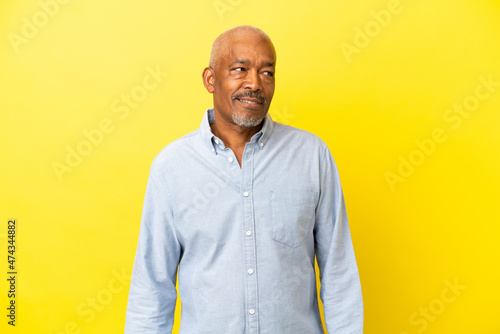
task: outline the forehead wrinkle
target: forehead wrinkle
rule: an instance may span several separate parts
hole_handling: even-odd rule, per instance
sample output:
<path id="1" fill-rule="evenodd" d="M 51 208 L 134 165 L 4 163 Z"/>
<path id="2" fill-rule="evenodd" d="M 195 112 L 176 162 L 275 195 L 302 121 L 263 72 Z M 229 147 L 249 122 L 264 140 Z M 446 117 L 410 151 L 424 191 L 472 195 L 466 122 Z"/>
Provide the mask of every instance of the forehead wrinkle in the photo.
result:
<path id="1" fill-rule="evenodd" d="M 239 58 L 232 60 L 232 64 L 240 64 L 249 65 L 251 63 L 250 60 L 246 59 L 237 59 Z"/>
<path id="2" fill-rule="evenodd" d="M 251 64 L 251 61 L 247 59 L 243 59 L 237 58 L 233 60 L 229 65 L 230 66 L 237 64 L 242 64 L 248 66 Z M 275 66 L 275 62 L 265 61 L 264 61 L 261 66 L 262 67 L 273 67 Z"/>

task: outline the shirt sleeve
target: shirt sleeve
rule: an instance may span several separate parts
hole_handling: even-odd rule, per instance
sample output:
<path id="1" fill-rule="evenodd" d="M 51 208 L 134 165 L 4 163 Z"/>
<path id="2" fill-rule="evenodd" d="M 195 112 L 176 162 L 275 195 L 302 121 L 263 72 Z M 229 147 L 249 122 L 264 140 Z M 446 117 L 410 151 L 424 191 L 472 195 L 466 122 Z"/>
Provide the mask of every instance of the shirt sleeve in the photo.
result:
<path id="1" fill-rule="evenodd" d="M 321 162 L 321 187 L 318 205 L 316 211 L 315 236 L 316 255 L 319 269 L 321 286 L 320 297 L 323 303 L 325 321 L 328 332 L 334 334 L 362 334 L 364 315 L 362 295 L 360 281 L 348 223 L 344 199 L 337 168 L 329 149 L 325 145 Z"/>
<path id="2" fill-rule="evenodd" d="M 132 274 L 126 315 L 125 334 L 154 333 L 171 333 L 173 325 L 177 293 L 176 288 L 176 278 L 181 249 L 173 225 L 173 216 L 170 196 L 158 165 L 155 158 L 152 165 L 146 191 L 140 228 L 139 239 Z"/>

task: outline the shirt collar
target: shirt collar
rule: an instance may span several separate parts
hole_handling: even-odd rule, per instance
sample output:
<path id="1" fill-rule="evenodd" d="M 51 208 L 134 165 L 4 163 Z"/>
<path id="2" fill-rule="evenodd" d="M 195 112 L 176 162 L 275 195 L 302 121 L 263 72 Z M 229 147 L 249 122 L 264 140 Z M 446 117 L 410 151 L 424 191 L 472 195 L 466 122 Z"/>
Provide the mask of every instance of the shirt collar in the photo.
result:
<path id="1" fill-rule="evenodd" d="M 210 124 L 215 123 L 214 108 L 209 108 L 205 113 L 200 126 L 200 130 L 202 135 L 202 139 L 206 146 L 213 152 L 217 155 L 217 149 L 215 141 L 216 137 L 214 135 L 211 130 Z M 250 142 L 258 142 L 257 146 L 261 149 L 265 147 L 268 140 L 272 132 L 274 125 L 274 123 L 268 111 L 263 121 L 263 125 L 260 131 L 258 132 L 252 137 Z"/>

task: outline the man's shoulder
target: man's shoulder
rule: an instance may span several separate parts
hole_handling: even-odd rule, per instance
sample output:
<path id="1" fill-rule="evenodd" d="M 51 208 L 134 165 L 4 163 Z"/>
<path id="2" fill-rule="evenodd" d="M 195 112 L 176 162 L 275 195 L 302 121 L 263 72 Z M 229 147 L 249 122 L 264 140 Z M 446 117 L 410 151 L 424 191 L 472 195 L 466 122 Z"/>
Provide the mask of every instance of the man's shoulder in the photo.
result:
<path id="1" fill-rule="evenodd" d="M 327 148 L 325 141 L 317 135 L 307 130 L 277 122 L 274 122 L 274 126 L 273 133 L 274 131 L 279 140 L 287 141 L 285 142 L 290 143 L 301 143 L 301 146 L 305 145 L 311 147 L 315 147 L 321 149 Z"/>
<path id="2" fill-rule="evenodd" d="M 186 149 L 193 146 L 193 141 L 200 133 L 200 129 L 197 129 L 169 143 L 159 152 L 155 158 L 157 163 L 165 163 L 174 159 L 178 159 L 181 157 L 181 153 L 186 151 Z"/>

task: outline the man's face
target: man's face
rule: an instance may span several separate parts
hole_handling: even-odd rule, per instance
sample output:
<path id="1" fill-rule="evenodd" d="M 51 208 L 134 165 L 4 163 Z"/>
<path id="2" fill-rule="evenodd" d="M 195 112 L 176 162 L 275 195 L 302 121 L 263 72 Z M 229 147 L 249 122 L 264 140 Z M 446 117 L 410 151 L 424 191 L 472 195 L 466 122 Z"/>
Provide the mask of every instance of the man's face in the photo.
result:
<path id="1" fill-rule="evenodd" d="M 268 111 L 274 93 L 275 83 L 275 56 L 271 44 L 261 37 L 251 34 L 247 34 L 242 36 L 230 38 L 227 52 L 221 56 L 213 81 L 214 107 L 226 122 L 245 127 L 257 126 L 263 119 Z"/>

